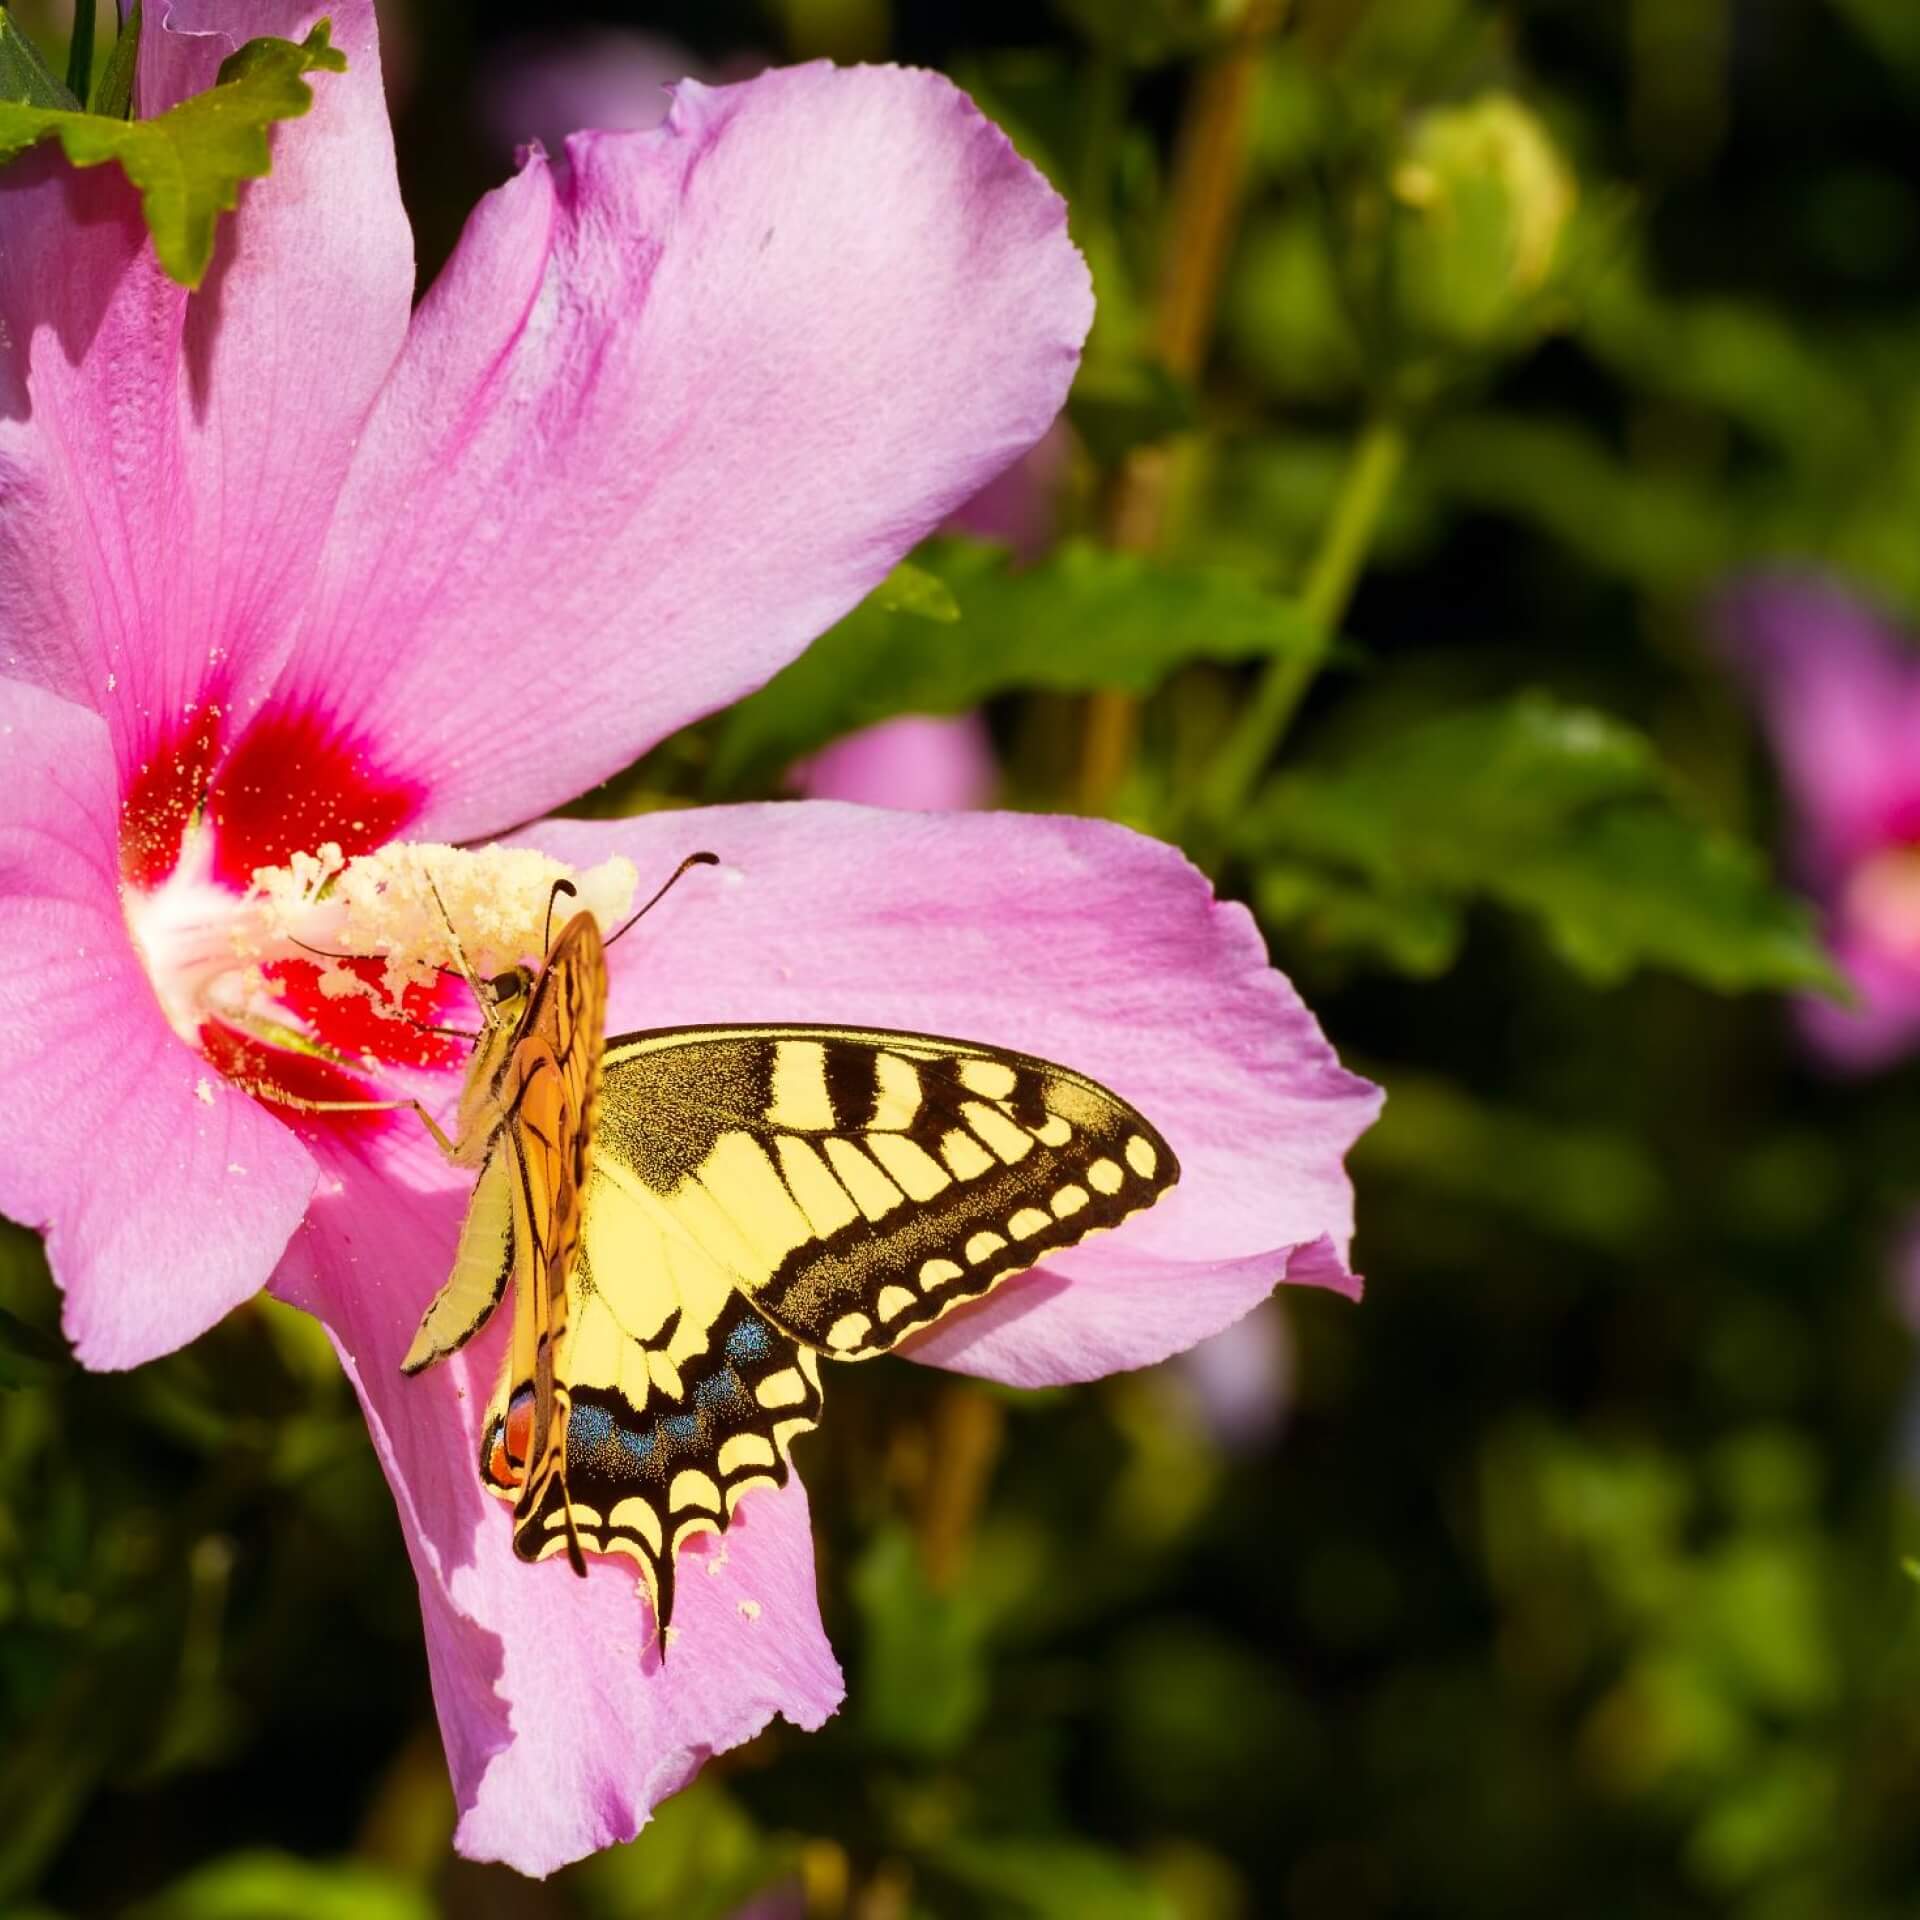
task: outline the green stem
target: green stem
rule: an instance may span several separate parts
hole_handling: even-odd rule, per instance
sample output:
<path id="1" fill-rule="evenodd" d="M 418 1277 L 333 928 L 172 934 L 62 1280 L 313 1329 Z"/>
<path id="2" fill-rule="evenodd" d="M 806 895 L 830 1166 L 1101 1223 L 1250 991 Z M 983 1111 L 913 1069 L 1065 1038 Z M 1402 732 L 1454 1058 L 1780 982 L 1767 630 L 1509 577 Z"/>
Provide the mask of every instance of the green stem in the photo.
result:
<path id="1" fill-rule="evenodd" d="M 1301 702 L 1328 655 L 1375 536 L 1378 523 L 1404 463 L 1408 443 L 1402 421 L 1386 412 L 1371 415 L 1353 448 L 1317 552 L 1301 589 L 1300 603 L 1319 634 L 1314 647 L 1270 661 L 1247 708 L 1221 748 L 1201 792 L 1201 813 L 1208 826 L 1222 829 L 1243 806 L 1281 742 Z"/>

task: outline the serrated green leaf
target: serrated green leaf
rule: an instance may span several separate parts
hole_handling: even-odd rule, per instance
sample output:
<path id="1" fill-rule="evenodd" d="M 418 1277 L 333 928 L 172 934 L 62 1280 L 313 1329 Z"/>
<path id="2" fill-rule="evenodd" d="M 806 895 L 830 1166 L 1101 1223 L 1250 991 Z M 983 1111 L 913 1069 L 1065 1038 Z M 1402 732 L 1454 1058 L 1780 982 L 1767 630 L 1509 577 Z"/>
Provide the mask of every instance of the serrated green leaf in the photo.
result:
<path id="1" fill-rule="evenodd" d="M 1606 716 L 1531 694 L 1502 704 L 1455 712 L 1382 737 L 1337 768 L 1297 770 L 1272 783 L 1240 825 L 1237 844 L 1255 868 L 1275 871 L 1262 896 L 1287 917 L 1302 915 L 1362 883 L 1383 896 L 1382 923 L 1398 931 L 1419 902 L 1429 911 L 1482 896 L 1538 918 L 1567 963 L 1600 984 L 1615 983 L 1642 965 L 1660 965 L 1723 990 L 1838 987 L 1805 905 L 1775 888 L 1755 850 L 1692 819 L 1675 801 L 1654 751 L 1642 735 Z M 1307 883 L 1316 866 L 1329 876 L 1324 895 Z M 1432 954 L 1444 952 L 1437 922 Z"/>
<path id="2" fill-rule="evenodd" d="M 848 732 L 900 713 L 958 713 L 1011 690 L 1149 692 L 1185 661 L 1272 657 L 1317 645 L 1317 631 L 1297 606 L 1233 572 L 1170 565 L 1070 542 L 1035 567 L 1017 568 L 1000 549 L 946 540 L 921 551 L 918 563 L 950 589 L 961 618 L 951 626 L 890 615 L 871 597 L 769 684 L 731 712 L 720 731 L 710 775 L 715 791 L 778 768 Z"/>
<path id="3" fill-rule="evenodd" d="M 80 102 L 58 79 L 30 39 L 22 33 L 4 6 L 0 6 L 0 105 L 21 104 L 32 107 L 59 110 L 75 110 Z"/>
<path id="4" fill-rule="evenodd" d="M 1703 827 L 1663 805 L 1616 810 L 1583 825 L 1557 848 L 1542 849 L 1493 879 L 1488 890 L 1511 906 L 1541 914 L 1556 947 L 1569 964 L 1601 985 L 1619 981 L 1644 964 L 1664 965 L 1721 991 L 1766 988 L 1844 988 L 1815 936 L 1813 916 L 1803 904 L 1773 887 L 1766 862 L 1754 848 Z"/>
<path id="5" fill-rule="evenodd" d="M 344 72 L 346 57 L 330 46 L 330 24 L 322 19 L 302 44 L 271 38 L 251 40 L 223 63 L 216 85 L 151 120 L 127 121 L 108 114 L 0 101 L 0 163 L 46 138 L 58 138 L 70 162 L 81 168 L 115 161 L 141 193 L 143 212 L 161 265 L 171 278 L 190 289 L 199 286 L 210 262 L 218 216 L 235 208 L 240 181 L 266 176 L 272 166 L 268 130 L 276 122 L 301 116 L 311 107 L 312 91 L 301 76 L 314 71 Z"/>

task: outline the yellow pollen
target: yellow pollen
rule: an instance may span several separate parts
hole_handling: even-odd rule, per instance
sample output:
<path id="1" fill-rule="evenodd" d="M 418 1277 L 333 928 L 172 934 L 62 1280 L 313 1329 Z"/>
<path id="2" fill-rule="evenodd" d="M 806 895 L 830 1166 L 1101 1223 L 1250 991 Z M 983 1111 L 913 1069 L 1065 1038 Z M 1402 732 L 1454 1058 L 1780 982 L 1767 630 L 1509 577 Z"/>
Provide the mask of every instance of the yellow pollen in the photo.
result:
<path id="1" fill-rule="evenodd" d="M 479 849 L 397 841 L 373 854 L 344 860 L 337 845 L 324 845 L 314 854 L 298 854 L 284 867 L 259 869 L 252 878 L 268 925 L 276 934 L 334 954 L 380 959 L 384 964 L 382 987 L 394 999 L 410 984 L 424 985 L 462 961 L 483 979 L 543 955 L 549 928 L 549 902 L 554 933 L 579 911 L 589 911 L 607 931 L 630 909 L 637 878 L 632 863 L 619 856 L 579 873 L 535 850 L 491 846 Z M 361 990 L 351 971 L 337 967 L 322 975 L 322 991 L 332 996 Z M 553 897 L 556 881 L 571 882 L 577 892 Z"/>

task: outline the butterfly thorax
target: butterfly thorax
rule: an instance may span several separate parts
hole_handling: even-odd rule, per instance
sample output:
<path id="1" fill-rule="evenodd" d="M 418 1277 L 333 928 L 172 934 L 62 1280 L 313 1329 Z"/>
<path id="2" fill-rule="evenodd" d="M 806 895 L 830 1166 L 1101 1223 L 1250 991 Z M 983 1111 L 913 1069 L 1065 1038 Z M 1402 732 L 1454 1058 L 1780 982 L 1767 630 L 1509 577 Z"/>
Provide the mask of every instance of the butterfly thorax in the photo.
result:
<path id="1" fill-rule="evenodd" d="M 456 1164 L 479 1166 L 510 1114 L 513 1092 L 512 1060 L 526 1022 L 530 999 L 531 976 L 522 970 L 477 984 L 486 1022 L 472 1056 L 461 1095 L 453 1141 Z"/>

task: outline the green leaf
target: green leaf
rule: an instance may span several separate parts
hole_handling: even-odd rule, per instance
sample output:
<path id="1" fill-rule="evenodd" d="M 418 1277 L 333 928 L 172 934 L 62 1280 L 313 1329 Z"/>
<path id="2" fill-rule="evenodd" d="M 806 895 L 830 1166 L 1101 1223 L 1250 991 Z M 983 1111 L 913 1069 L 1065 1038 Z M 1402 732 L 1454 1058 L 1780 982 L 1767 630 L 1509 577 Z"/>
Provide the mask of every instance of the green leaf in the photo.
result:
<path id="1" fill-rule="evenodd" d="M 266 1850 L 236 1853 L 197 1869 L 161 1894 L 130 1909 L 127 1920 L 434 1920 L 438 1906 L 425 1890 L 384 1869 L 357 1862 L 321 1864 Z"/>
<path id="2" fill-rule="evenodd" d="M 1806 906 L 1774 888 L 1755 850 L 1692 819 L 1676 805 L 1650 742 L 1610 717 L 1529 694 L 1501 704 L 1452 713 L 1379 737 L 1339 767 L 1293 771 L 1272 783 L 1240 825 L 1236 844 L 1254 866 L 1278 877 L 1261 881 L 1263 903 L 1278 917 L 1307 919 L 1333 902 L 1372 944 L 1424 971 L 1446 961 L 1452 936 L 1444 918 L 1478 897 L 1539 917 L 1556 949 L 1574 968 L 1598 984 L 1617 982 L 1642 965 L 1662 965 L 1718 989 L 1838 987 Z M 1366 926 L 1346 897 L 1362 886 L 1380 895 L 1382 935 Z"/>
<path id="3" fill-rule="evenodd" d="M 936 1592 L 928 1586 L 912 1536 L 901 1527 L 878 1534 L 853 1570 L 852 1591 L 865 1623 L 863 1683 L 859 1691 L 862 1719 L 874 1740 L 895 1750 L 937 1757 L 956 1752 L 974 1728 L 986 1704 L 987 1684 L 983 1617 L 976 1598 L 965 1592 Z"/>
<path id="4" fill-rule="evenodd" d="M 676 1920 L 728 1920 L 780 1873 L 786 1862 L 782 1848 L 762 1835 L 749 1815 L 710 1772 L 659 1805 L 640 1846 L 611 1848 L 590 1857 L 568 1873 L 579 1899 L 566 1909 L 605 1920 L 634 1915 L 672 1914 Z"/>
<path id="5" fill-rule="evenodd" d="M 882 613 L 909 614 L 949 624 L 961 618 L 959 607 L 946 583 L 934 574 L 909 562 L 901 562 L 869 597 L 869 604 Z"/>
<path id="6" fill-rule="evenodd" d="M 22 33 L 4 6 L 0 6 L 0 106 L 22 104 L 29 107 L 60 110 L 76 109 L 80 103 L 51 70 L 32 41 Z"/>
<path id="7" fill-rule="evenodd" d="M 68 91 L 76 100 L 85 101 L 91 89 L 95 34 L 96 0 L 74 0 L 72 30 L 69 44 L 66 82 Z"/>
<path id="8" fill-rule="evenodd" d="M 1177 1920 L 1173 1901 L 1123 1858 L 1080 1841 L 1002 1837 L 949 1842 L 932 1854 L 933 1866 L 984 1899 L 990 1911 L 1042 1920 Z"/>
<path id="9" fill-rule="evenodd" d="M 852 730 L 903 713 L 953 713 L 1015 688 L 1078 692 L 1106 688 L 1145 694 L 1189 659 L 1242 660 L 1308 650 L 1318 633 L 1297 606 L 1236 573 L 1172 565 L 1071 542 L 1037 565 L 1020 570 L 998 549 L 949 540 L 922 550 L 920 565 L 948 587 L 961 615 L 957 623 L 904 622 L 871 597 L 761 691 L 740 704 L 723 723 L 709 777 L 716 790 L 774 770 Z"/>
<path id="10" fill-rule="evenodd" d="M 90 106 L 94 113 L 123 120 L 131 116 L 133 87 L 137 69 L 138 51 L 143 25 L 141 0 L 135 0 L 119 32 Z"/>
<path id="11" fill-rule="evenodd" d="M 73 1363 L 64 1341 L 6 1305 L 10 1300 L 27 1306 L 31 1313 L 37 1304 L 51 1304 L 54 1292 L 41 1238 L 37 1233 L 10 1221 L 0 1220 L 0 1317 L 0 1389 L 44 1386 L 71 1370 Z"/>
<path id="12" fill-rule="evenodd" d="M 1834 8 L 1884 63 L 1900 71 L 1907 83 L 1920 82 L 1920 12 L 1903 0 L 1834 0 Z"/>
<path id="13" fill-rule="evenodd" d="M 1575 1124 L 1539 1112 L 1481 1099 L 1444 1079 L 1396 1069 L 1387 1108 L 1359 1146 L 1357 1164 L 1375 1179 L 1392 1173 L 1434 1194 L 1497 1211 L 1545 1232 L 1624 1254 L 1640 1244 L 1662 1217 L 1669 1198 L 1659 1163 L 1641 1140 L 1618 1128 Z"/>
<path id="14" fill-rule="evenodd" d="M 1457 957 L 1464 934 L 1464 914 L 1456 902 L 1418 891 L 1391 891 L 1308 862 L 1271 859 L 1254 876 L 1254 900 L 1262 916 L 1271 923 L 1293 927 L 1307 944 L 1335 953 L 1357 950 L 1375 953 L 1399 973 L 1427 980 L 1445 974 Z"/>
<path id="15" fill-rule="evenodd" d="M 163 270 L 184 287 L 198 288 L 211 260 L 217 216 L 235 208 L 240 181 L 265 176 L 272 166 L 268 132 L 273 123 L 306 114 L 313 95 L 302 76 L 313 71 L 344 72 L 346 58 L 329 45 L 329 23 L 323 19 L 300 45 L 271 37 L 250 41 L 223 63 L 216 85 L 152 120 L 129 121 L 106 114 L 10 102 L 0 104 L 0 162 L 45 139 L 56 136 L 75 167 L 117 162 L 141 193 L 143 210 Z"/>
<path id="16" fill-rule="evenodd" d="M 72 1368 L 71 1356 L 61 1341 L 0 1307 L 0 1389 L 47 1385 Z"/>

